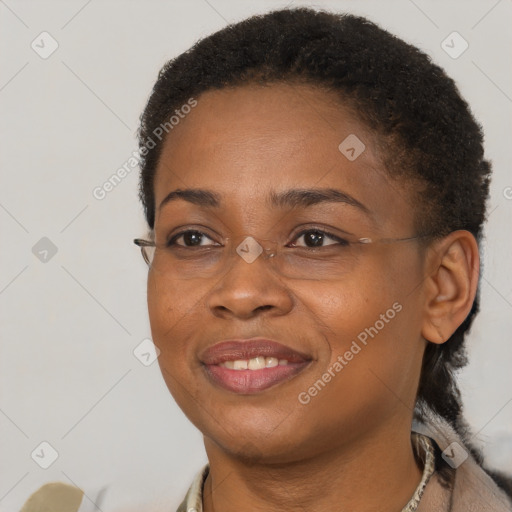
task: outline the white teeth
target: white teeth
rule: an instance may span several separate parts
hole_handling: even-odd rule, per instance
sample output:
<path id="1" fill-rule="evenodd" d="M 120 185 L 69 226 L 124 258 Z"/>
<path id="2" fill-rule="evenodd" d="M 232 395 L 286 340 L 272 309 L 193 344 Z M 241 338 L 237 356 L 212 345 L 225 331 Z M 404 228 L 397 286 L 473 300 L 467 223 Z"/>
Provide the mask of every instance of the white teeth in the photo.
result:
<path id="1" fill-rule="evenodd" d="M 278 366 L 279 363 L 277 358 L 272 357 L 268 357 L 264 359 L 266 363 L 265 366 L 268 367 L 273 367 Z"/>
<path id="2" fill-rule="evenodd" d="M 248 363 L 248 369 L 253 370 L 255 370 L 265 368 L 265 357 L 261 356 L 258 356 L 258 357 L 250 359 Z"/>
<path id="3" fill-rule="evenodd" d="M 274 357 L 270 357 L 258 356 L 259 357 L 252 358 L 248 360 L 242 360 L 226 361 L 218 364 L 229 369 L 240 370 L 259 370 L 259 369 L 275 367 L 279 365 L 283 366 L 288 365 L 288 360 L 284 359 L 278 359 Z"/>

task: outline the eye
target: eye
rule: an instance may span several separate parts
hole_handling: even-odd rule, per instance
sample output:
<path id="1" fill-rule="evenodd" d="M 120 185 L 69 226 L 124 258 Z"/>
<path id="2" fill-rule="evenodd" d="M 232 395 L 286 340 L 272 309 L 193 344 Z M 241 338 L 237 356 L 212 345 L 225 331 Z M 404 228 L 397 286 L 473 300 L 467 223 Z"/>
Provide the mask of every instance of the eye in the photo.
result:
<path id="1" fill-rule="evenodd" d="M 305 245 L 300 245 L 298 246 L 311 248 L 324 247 L 327 245 L 333 245 L 338 244 L 342 246 L 350 245 L 348 241 L 342 238 L 338 237 L 334 235 L 318 229 L 309 229 L 305 230 L 298 234 L 295 240 L 300 240 L 302 237 Z M 293 242 L 292 246 L 297 246 L 297 244 Z M 330 242 L 331 242 L 324 245 L 324 242 Z"/>
<path id="2" fill-rule="evenodd" d="M 204 233 L 200 231 L 194 230 L 187 230 L 179 233 L 173 236 L 167 243 L 167 247 L 175 246 L 188 247 L 211 246 L 213 244 L 203 243 L 205 241 L 209 241 L 215 243 L 213 240 Z M 178 240 L 182 240 L 184 243 L 178 243 Z"/>

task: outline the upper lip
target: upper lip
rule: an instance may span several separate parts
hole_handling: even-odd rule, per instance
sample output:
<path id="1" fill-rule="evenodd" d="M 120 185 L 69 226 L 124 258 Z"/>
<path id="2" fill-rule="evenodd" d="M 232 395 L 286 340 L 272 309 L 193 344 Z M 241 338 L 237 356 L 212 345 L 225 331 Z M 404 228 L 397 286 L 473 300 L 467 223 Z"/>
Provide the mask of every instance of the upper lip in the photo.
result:
<path id="1" fill-rule="evenodd" d="M 250 339 L 226 340 L 209 347 L 201 353 L 200 360 L 207 365 L 219 364 L 226 361 L 239 360 L 248 360 L 259 356 L 270 357 L 274 357 L 278 359 L 285 359 L 290 362 L 295 363 L 303 363 L 312 359 L 305 354 L 301 353 L 273 340 L 261 338 L 252 338 Z"/>

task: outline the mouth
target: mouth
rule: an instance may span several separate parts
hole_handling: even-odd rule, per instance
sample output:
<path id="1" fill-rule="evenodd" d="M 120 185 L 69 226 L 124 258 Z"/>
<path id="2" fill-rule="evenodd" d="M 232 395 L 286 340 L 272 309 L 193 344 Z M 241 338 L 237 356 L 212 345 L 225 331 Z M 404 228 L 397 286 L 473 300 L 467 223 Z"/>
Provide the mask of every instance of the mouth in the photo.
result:
<path id="1" fill-rule="evenodd" d="M 313 358 L 274 341 L 261 338 L 253 338 L 249 340 L 231 340 L 219 343 L 209 348 L 201 354 L 200 359 L 207 376 L 211 382 L 227 390 L 241 394 L 255 394 L 293 378 L 303 371 L 311 362 Z"/>

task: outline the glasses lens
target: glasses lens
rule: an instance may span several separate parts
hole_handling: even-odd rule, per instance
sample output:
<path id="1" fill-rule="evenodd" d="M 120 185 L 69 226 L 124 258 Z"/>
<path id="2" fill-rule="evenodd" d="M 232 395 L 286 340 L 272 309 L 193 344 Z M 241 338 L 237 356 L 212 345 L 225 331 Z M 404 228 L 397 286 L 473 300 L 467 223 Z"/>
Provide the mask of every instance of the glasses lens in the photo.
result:
<path id="1" fill-rule="evenodd" d="M 152 270 L 161 274 L 170 279 L 175 280 L 216 277 L 244 265 L 257 265 L 263 273 L 268 267 L 281 276 L 292 279 L 309 280 L 317 280 L 336 279 L 351 271 L 355 265 L 361 243 L 338 243 L 320 247 L 287 247 L 272 241 L 264 240 L 258 241 L 251 236 L 234 239 L 226 239 L 222 246 L 206 246 L 186 247 L 182 246 L 164 247 L 143 247 Z"/>
<path id="2" fill-rule="evenodd" d="M 151 266 L 154 260 L 155 248 L 154 246 L 142 246 L 141 249 L 142 254 L 145 261 L 149 266 Z"/>
<path id="3" fill-rule="evenodd" d="M 357 260 L 358 244 L 353 245 L 333 246 L 328 246 L 321 248 L 283 248 L 280 253 L 280 257 L 275 260 L 276 271 L 281 275 L 289 279 L 310 280 L 320 280 L 339 279 L 354 269 Z"/>

